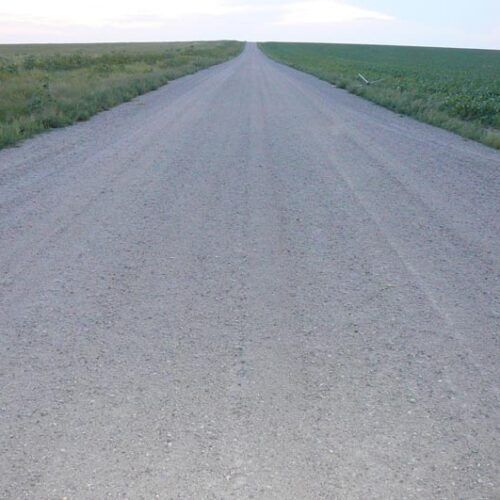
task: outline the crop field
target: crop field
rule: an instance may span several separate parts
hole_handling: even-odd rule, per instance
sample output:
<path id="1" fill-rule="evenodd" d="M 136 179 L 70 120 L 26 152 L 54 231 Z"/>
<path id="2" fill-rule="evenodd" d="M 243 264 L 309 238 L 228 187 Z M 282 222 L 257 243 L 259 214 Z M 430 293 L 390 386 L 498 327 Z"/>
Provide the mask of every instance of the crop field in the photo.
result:
<path id="1" fill-rule="evenodd" d="M 243 43 L 232 41 L 218 42 L 77 44 L 23 45 L 0 45 L 0 148 L 49 128 L 59 127 L 88 118 L 99 111 L 104 110 L 164 84 L 171 80 L 224 61 L 237 55 L 243 50 Z"/>
<path id="2" fill-rule="evenodd" d="M 260 48 L 271 58 L 295 68 L 309 73 L 402 114 L 406 114 L 426 122 L 455 132 L 493 147 L 500 149 L 500 51 L 485 50 L 360 45 L 289 43 L 261 43 Z M 362 82 L 359 73 L 370 83 Z"/>

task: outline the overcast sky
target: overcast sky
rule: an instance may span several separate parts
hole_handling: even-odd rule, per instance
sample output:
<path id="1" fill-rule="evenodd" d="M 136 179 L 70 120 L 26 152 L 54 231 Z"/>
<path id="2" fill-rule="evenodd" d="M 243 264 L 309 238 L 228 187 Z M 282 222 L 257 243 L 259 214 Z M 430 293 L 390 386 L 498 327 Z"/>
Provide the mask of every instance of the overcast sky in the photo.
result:
<path id="1" fill-rule="evenodd" d="M 500 0 L 243 0 L 87 0 L 83 3 L 69 0 L 0 0 L 0 43 L 132 41 L 149 41 L 235 39 L 257 41 L 273 40 L 389 44 L 489 48 L 500 49 Z"/>

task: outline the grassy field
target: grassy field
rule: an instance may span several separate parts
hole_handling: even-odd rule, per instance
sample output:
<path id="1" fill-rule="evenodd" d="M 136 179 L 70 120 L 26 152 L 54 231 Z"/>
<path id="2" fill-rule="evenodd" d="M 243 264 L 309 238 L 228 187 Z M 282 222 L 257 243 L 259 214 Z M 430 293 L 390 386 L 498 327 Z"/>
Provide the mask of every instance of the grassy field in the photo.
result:
<path id="1" fill-rule="evenodd" d="M 260 48 L 273 59 L 314 75 L 402 114 L 406 114 L 500 149 L 500 51 L 387 46 L 287 43 L 261 43 Z M 381 80 L 367 86 L 358 76 L 359 72 L 371 82 Z"/>
<path id="2" fill-rule="evenodd" d="M 238 55 L 243 48 L 243 43 L 231 41 L 220 42 L 99 44 L 0 45 L 0 148 L 50 128 L 59 127 L 88 118 L 99 111 L 104 110 L 164 84 L 171 80 L 224 61 Z"/>

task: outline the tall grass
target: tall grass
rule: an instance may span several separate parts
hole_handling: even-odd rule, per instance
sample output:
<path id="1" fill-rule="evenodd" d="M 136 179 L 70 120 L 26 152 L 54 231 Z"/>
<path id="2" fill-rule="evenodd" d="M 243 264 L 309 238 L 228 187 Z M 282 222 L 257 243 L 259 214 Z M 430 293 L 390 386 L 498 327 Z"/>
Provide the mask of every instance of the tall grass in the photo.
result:
<path id="1" fill-rule="evenodd" d="M 400 113 L 412 116 L 420 120 L 455 132 L 500 150 L 500 51 L 459 49 L 384 46 L 329 44 L 263 43 L 259 47 L 273 59 L 309 73 Z M 359 72 L 370 81 L 381 80 L 371 85 L 364 84 L 358 76 Z"/>
<path id="2" fill-rule="evenodd" d="M 224 61 L 239 54 L 243 48 L 243 43 L 231 41 L 214 42 L 109 44 L 30 45 L 0 45 L 0 148 L 13 144 L 19 140 L 50 128 L 65 126 L 74 122 L 87 119 L 94 114 L 156 88 L 174 79 Z"/>

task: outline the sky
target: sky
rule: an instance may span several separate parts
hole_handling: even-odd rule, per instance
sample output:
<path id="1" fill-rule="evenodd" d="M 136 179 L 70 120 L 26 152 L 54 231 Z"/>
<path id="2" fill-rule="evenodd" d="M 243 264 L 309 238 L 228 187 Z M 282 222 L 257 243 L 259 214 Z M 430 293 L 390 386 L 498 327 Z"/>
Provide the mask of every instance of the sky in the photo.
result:
<path id="1" fill-rule="evenodd" d="M 500 0 L 212 0 L 88 0 L 81 2 L 66 0 L 0 0 L 0 43 L 151 41 L 170 41 L 232 39 L 255 41 L 293 41 L 411 45 L 500 49 Z"/>

